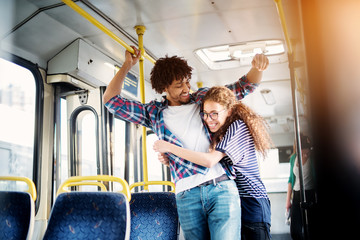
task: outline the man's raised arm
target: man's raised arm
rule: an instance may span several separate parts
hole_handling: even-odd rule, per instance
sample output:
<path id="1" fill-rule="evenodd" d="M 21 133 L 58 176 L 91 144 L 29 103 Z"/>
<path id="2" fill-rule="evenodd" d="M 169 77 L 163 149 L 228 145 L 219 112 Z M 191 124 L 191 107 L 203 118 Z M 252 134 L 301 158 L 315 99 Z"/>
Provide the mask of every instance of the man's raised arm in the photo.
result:
<path id="1" fill-rule="evenodd" d="M 135 54 L 134 55 L 128 51 L 125 52 L 125 61 L 121 68 L 110 82 L 105 91 L 103 97 L 103 102 L 106 103 L 113 97 L 120 94 L 121 92 L 124 80 L 127 74 L 130 70 L 138 61 L 140 57 L 140 51 L 136 48 L 132 46 L 134 50 Z"/>
<path id="2" fill-rule="evenodd" d="M 254 83 L 258 83 L 260 82 L 262 78 L 263 72 L 268 66 L 269 65 L 269 61 L 267 57 L 263 54 L 256 54 L 253 59 L 252 62 L 252 67 L 248 73 L 246 75 L 249 82 Z"/>

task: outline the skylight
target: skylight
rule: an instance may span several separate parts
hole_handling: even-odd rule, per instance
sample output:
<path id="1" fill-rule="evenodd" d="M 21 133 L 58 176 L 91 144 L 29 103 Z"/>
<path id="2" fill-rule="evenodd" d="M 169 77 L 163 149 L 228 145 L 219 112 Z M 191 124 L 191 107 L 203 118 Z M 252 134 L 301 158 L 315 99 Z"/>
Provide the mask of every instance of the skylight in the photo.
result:
<path id="1" fill-rule="evenodd" d="M 287 61 L 287 57 L 285 53 L 285 48 L 282 40 L 264 40 L 262 41 L 257 41 L 240 43 L 235 45 L 225 45 L 199 49 L 195 51 L 195 55 L 200 58 L 201 61 L 211 69 L 214 70 L 239 67 L 242 66 L 251 65 L 252 58 L 258 53 L 264 53 L 269 59 L 270 63 L 279 63 Z"/>

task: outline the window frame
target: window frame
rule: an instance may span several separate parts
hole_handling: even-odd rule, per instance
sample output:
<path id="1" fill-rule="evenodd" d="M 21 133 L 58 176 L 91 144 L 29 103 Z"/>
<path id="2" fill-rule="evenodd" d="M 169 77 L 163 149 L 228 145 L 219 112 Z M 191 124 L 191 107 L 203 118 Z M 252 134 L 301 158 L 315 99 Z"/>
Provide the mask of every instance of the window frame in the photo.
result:
<path id="1" fill-rule="evenodd" d="M 77 152 L 76 151 L 77 149 L 76 144 L 77 144 L 76 140 L 77 128 L 76 126 L 79 114 L 85 111 L 89 111 L 93 113 L 95 118 L 95 125 L 96 137 L 95 135 L 96 143 L 96 152 L 97 174 L 101 174 L 100 152 L 99 149 L 99 119 L 98 115 L 96 111 L 93 107 L 87 105 L 85 106 L 81 106 L 77 108 L 71 113 L 70 120 L 70 136 L 69 134 L 70 142 L 70 154 L 69 158 L 70 164 L 69 163 L 70 171 L 70 176 L 79 176 L 78 173 L 79 172 L 78 165 L 76 162 L 79 159 L 76 159 Z"/>
<path id="2" fill-rule="evenodd" d="M 38 65 L 31 62 L 15 55 L 1 51 L 0 52 L 0 57 L 8 61 L 18 65 L 27 69 L 32 73 L 35 81 L 35 115 L 34 124 L 35 122 L 34 131 L 33 158 L 33 181 L 37 189 L 41 189 L 41 171 L 42 155 L 41 148 L 42 150 L 43 135 L 43 131 L 42 127 L 43 123 L 44 99 L 44 87 L 43 78 L 38 66 Z M 35 215 L 39 208 L 41 196 L 41 191 L 37 191 L 37 198 L 35 202 Z"/>

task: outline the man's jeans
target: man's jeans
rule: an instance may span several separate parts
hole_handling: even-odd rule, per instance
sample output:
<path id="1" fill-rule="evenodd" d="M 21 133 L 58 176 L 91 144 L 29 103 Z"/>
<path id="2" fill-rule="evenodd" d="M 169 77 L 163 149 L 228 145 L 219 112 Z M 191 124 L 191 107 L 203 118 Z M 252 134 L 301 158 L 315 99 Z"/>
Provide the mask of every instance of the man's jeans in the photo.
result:
<path id="1" fill-rule="evenodd" d="M 240 239 L 241 225 L 241 215 L 240 200 L 237 187 L 233 180 L 220 181 L 215 185 L 211 184 L 206 186 L 199 186 L 176 194 L 177 208 L 181 227 L 185 235 L 185 239 L 192 240 L 203 240 L 210 239 L 215 240 L 232 239 Z"/>

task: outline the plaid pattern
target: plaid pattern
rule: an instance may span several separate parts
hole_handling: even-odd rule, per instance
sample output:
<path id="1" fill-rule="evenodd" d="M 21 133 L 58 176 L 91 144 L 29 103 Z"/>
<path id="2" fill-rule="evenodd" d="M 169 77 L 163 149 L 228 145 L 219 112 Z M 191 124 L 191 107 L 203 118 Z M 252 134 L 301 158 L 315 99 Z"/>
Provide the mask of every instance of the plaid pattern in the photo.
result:
<path id="1" fill-rule="evenodd" d="M 179 140 L 165 125 L 162 111 L 168 107 L 168 101 L 165 97 L 162 102 L 152 101 L 146 104 L 140 103 L 142 102 L 127 99 L 117 95 L 107 102 L 105 105 L 109 111 L 124 120 L 133 123 L 142 125 L 153 130 L 156 135 L 161 139 L 177 145 L 183 147 L 182 143 Z M 184 159 L 180 158 L 173 154 L 167 154 L 169 160 L 171 172 L 174 180 L 176 182 L 180 179 L 199 173 L 206 174 L 208 170 L 208 168 L 195 164 Z M 258 84 L 249 83 L 245 75 L 236 82 L 225 86 L 234 92 L 238 100 L 242 99 L 248 94 L 254 91 Z M 204 96 L 209 89 L 210 88 L 202 88 L 190 95 L 190 103 L 201 105 Z M 210 135 L 206 127 L 206 135 L 210 138 Z M 228 176 L 231 176 L 230 172 L 226 169 Z"/>

